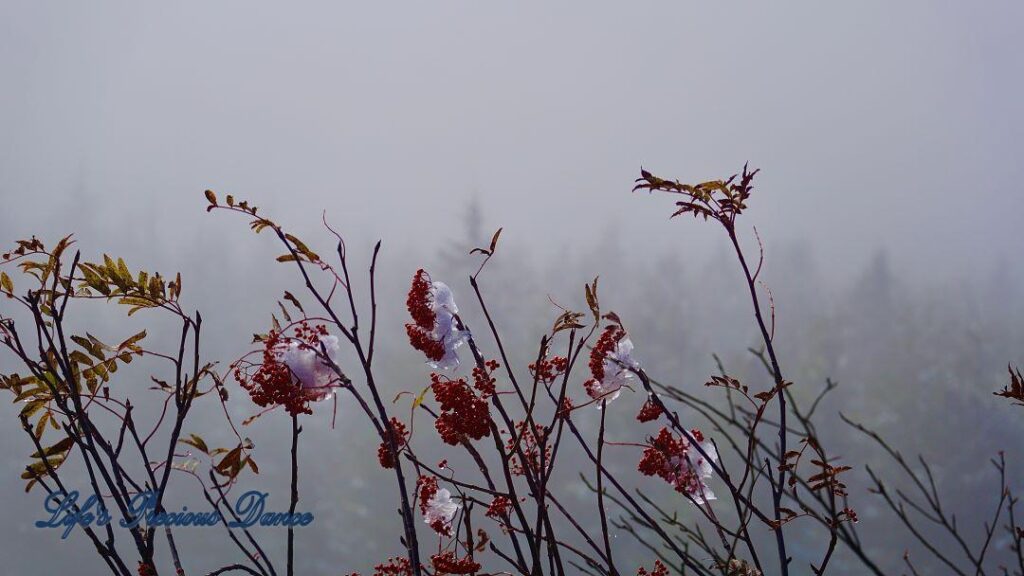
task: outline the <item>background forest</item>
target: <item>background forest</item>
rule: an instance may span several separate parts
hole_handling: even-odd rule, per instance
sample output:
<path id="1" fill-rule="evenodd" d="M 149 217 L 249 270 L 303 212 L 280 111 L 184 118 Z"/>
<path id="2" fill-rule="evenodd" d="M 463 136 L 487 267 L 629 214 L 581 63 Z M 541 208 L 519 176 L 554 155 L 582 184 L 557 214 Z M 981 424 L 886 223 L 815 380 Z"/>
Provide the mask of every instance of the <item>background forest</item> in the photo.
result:
<path id="1" fill-rule="evenodd" d="M 1021 277 L 1010 267 L 994 266 L 988 274 L 923 285 L 903 278 L 881 250 L 840 285 L 824 274 L 812 247 L 802 244 L 768 246 L 765 279 L 774 295 L 779 321 L 776 338 L 800 398 L 809 403 L 831 379 L 839 385 L 818 407 L 822 440 L 853 469 L 845 479 L 866 532 L 866 545 L 893 571 L 901 571 L 903 553 L 916 545 L 870 488 L 866 465 L 898 487 L 906 483 L 893 463 L 872 442 L 836 417 L 841 413 L 877 431 L 912 459 L 920 452 L 934 467 L 938 486 L 966 532 L 979 541 L 995 504 L 999 476 L 988 460 L 1007 449 L 1010 487 L 1021 490 L 1022 462 L 1014 458 L 1023 425 L 1018 413 L 991 393 L 1007 385 L 1006 359 L 1017 359 L 1024 340 L 1020 325 Z M 689 255 L 669 245 L 636 259 L 620 247 L 619 230 L 608 228 L 599 241 L 565 255 L 506 251 L 492 261 L 482 284 L 506 342 L 520 364 L 530 363 L 536 335 L 548 328 L 555 310 L 551 301 L 581 307 L 580 286 L 589 275 L 599 274 L 604 303 L 625 319 L 645 369 L 662 381 L 713 401 L 721 398 L 702 384 L 717 371 L 716 354 L 732 376 L 756 386 L 767 381 L 762 365 L 745 347 L 757 345 L 742 286 L 716 253 Z M 321 573 L 370 565 L 393 550 L 396 525 L 392 501 L 379 495 L 389 476 L 372 457 L 379 442 L 352 407 L 341 399 L 333 428 L 330 400 L 318 405 L 315 416 L 307 420 L 302 456 L 302 504 L 317 514 L 315 526 L 299 533 L 299 572 Z M 456 295 L 470 293 L 467 280 L 478 264 L 468 250 L 489 240 L 490 220 L 471 199 L 441 248 L 384 253 L 380 273 L 382 310 L 380 355 L 386 359 L 379 377 L 387 394 L 418 393 L 427 383 L 422 361 L 403 338 L 405 280 L 422 264 L 432 267 L 435 277 L 450 279 Z M 208 355 L 226 363 L 245 352 L 251 333 L 265 329 L 270 317 L 253 316 L 251 301 L 297 287 L 285 274 L 263 275 L 257 288 L 238 286 L 254 277 L 253 270 L 282 271 L 268 255 L 229 247 L 215 250 L 196 245 L 209 256 L 191 271 L 193 293 L 211 290 L 205 315 Z M 254 440 L 261 474 L 242 478 L 241 488 L 287 494 L 288 419 L 278 412 L 247 425 L 245 433 Z M 28 521 L 41 514 L 41 493 L 22 498 L 19 475 L 26 455 L 25 439 L 9 433 L 1 445 L 9 476 L 3 481 L 8 498 L 10 546 L 38 546 L 56 535 L 34 529 Z M 183 548 L 228 562 L 235 552 L 211 545 L 201 530 L 180 533 Z M 644 434 L 630 410 L 611 408 L 609 424 L 623 440 Z M 107 312 L 88 319 L 90 332 L 118 335 L 135 321 Z M 564 473 L 558 478 L 586 509 L 594 495 L 579 478 Z M 258 411 L 232 382 L 234 416 L 239 421 Z M 812 562 L 821 543 L 813 537 L 802 543 L 798 534 L 794 552 L 797 561 Z M 620 531 L 622 557 L 643 563 L 647 552 Z M 627 472 L 635 466 L 635 451 L 624 448 L 610 456 L 611 465 Z M 831 569 L 838 573 L 862 573 L 840 549 Z M 71 554 L 89 554 L 89 543 L 81 536 L 59 544 Z M 149 385 L 143 362 L 121 381 Z M 219 433 L 195 424 L 191 425 L 214 446 Z M 28 574 L 39 560 L 11 556 Z M 464 304 L 463 317 L 481 324 L 480 312 Z M 671 491 L 663 492 L 664 503 L 686 510 Z M 279 543 L 272 529 L 263 529 L 271 551 Z M 1004 550 L 1010 541 L 997 533 L 995 547 Z M 212 404 L 201 409 L 215 420 L 219 408 Z M 4 418 L 16 418 L 16 407 L 5 406 Z M 438 449 L 436 459 L 453 455 Z M 248 299 L 231 297 L 241 290 Z"/>

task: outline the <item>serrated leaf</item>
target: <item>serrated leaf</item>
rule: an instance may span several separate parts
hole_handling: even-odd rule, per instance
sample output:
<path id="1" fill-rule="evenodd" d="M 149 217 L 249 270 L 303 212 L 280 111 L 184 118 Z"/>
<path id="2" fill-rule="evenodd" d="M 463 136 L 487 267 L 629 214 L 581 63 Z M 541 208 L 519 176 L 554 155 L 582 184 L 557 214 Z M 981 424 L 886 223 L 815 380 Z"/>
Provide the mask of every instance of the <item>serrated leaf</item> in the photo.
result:
<path id="1" fill-rule="evenodd" d="M 45 432 L 45 428 L 48 421 L 53 418 L 51 411 L 45 411 L 42 415 L 37 422 L 34 428 L 34 436 L 37 438 L 42 438 L 43 433 Z"/>
<path id="2" fill-rule="evenodd" d="M 600 317 L 600 309 L 597 294 L 597 290 L 598 278 L 595 277 L 591 285 L 585 286 L 585 292 L 587 303 L 592 313 L 596 319 Z"/>
<path id="3" fill-rule="evenodd" d="M 54 445 L 44 448 L 43 452 L 35 451 L 30 457 L 34 459 L 41 459 L 44 455 L 48 458 L 55 455 L 60 455 L 64 454 L 70 450 L 74 444 L 74 440 L 70 437 L 65 437 Z"/>
<path id="4" fill-rule="evenodd" d="M 119 304 L 135 306 L 142 307 L 152 307 L 156 305 L 150 300 L 138 297 L 132 296 L 126 296 L 118 299 Z"/>
<path id="5" fill-rule="evenodd" d="M 502 232 L 503 228 L 499 228 L 492 237 L 489 247 L 489 251 L 492 253 L 495 251 L 499 237 Z"/>
<path id="6" fill-rule="evenodd" d="M 93 360 L 87 355 L 81 351 L 77 350 L 73 350 L 69 355 L 69 358 L 73 361 L 79 364 L 83 364 L 87 366 L 93 366 Z"/>
<path id="7" fill-rule="evenodd" d="M 247 426 L 262 416 L 265 412 L 262 411 L 246 418 L 242 423 L 243 426 Z"/>
<path id="8" fill-rule="evenodd" d="M 130 286 L 135 282 L 125 262 L 122 258 L 118 258 L 117 263 L 117 272 L 120 279 L 124 282 L 126 286 Z"/>
<path id="9" fill-rule="evenodd" d="M 124 341 L 118 346 L 118 350 L 123 350 L 128 349 L 134 351 L 138 349 L 137 343 L 144 339 L 147 335 L 146 329 L 130 337 Z"/>
<path id="10" fill-rule="evenodd" d="M 209 454 L 209 449 L 203 438 L 195 434 L 190 434 L 188 438 L 180 439 L 179 442 L 193 447 L 205 454 Z"/>
<path id="11" fill-rule="evenodd" d="M 75 335 L 71 335 L 71 339 L 94 357 L 101 361 L 106 359 L 104 351 L 105 345 L 94 337 L 88 334 L 87 333 L 88 338 Z"/>
<path id="12" fill-rule="evenodd" d="M 33 463 L 26 467 L 25 471 L 21 473 L 21 478 L 27 480 L 36 479 L 47 474 L 47 462 L 51 468 L 56 469 L 64 462 L 65 458 L 64 456 L 55 456 L 53 457 L 48 457 L 46 463 L 42 460 Z"/>
<path id="13" fill-rule="evenodd" d="M 292 242 L 295 246 L 297 251 L 301 253 L 305 256 L 312 262 L 316 262 L 320 260 L 319 256 L 311 250 L 299 239 L 293 235 L 289 234 L 285 234 L 286 239 Z"/>
<path id="14" fill-rule="evenodd" d="M 19 413 L 19 417 L 26 418 L 30 418 L 47 404 L 48 400 L 41 399 L 29 400 Z"/>
<path id="15" fill-rule="evenodd" d="M 225 476 L 230 477 L 235 477 L 243 465 L 241 460 L 242 446 L 240 445 L 227 453 L 215 466 L 215 470 L 219 473 Z"/>
<path id="16" fill-rule="evenodd" d="M 23 401 L 30 398 L 34 398 L 38 396 L 42 396 L 49 400 L 50 391 L 43 386 L 38 385 L 32 388 L 24 390 L 17 394 L 14 400 L 15 403 Z"/>
<path id="17" fill-rule="evenodd" d="M 304 310 L 301 304 L 298 300 L 291 292 L 285 291 L 284 294 L 284 298 L 293 304 L 299 311 L 304 313 Z"/>

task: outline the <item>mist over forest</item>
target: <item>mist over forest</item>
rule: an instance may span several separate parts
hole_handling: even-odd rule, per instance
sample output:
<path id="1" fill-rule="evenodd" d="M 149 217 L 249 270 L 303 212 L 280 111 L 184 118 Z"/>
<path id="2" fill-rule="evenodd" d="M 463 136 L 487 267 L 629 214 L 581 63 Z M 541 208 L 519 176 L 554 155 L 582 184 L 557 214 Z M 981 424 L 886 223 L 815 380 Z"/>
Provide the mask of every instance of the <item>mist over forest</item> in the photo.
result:
<path id="1" fill-rule="evenodd" d="M 1019 418 L 991 394 L 1005 384 L 1007 362 L 1018 363 L 1023 343 L 1020 277 L 1009 267 L 994 265 L 988 274 L 922 286 L 903 277 L 881 250 L 840 284 L 826 276 L 813 248 L 803 244 L 775 245 L 767 239 L 765 281 L 774 296 L 778 325 L 777 338 L 799 397 L 810 402 L 830 379 L 839 384 L 818 407 L 822 419 L 840 412 L 882 433 L 907 455 L 920 453 L 935 463 L 940 489 L 952 495 L 960 523 L 981 525 L 992 511 L 970 503 L 990 502 L 997 478 L 988 461 L 1001 449 L 1012 449 L 1023 428 Z M 637 347 L 637 356 L 652 376 L 716 402 L 721 394 L 703 385 L 717 371 L 716 354 L 731 375 L 755 386 L 769 378 L 748 347 L 756 346 L 756 335 L 736 266 L 719 246 L 704 254 L 689 254 L 685 248 L 659 247 L 639 259 L 621 248 L 617 236 L 625 231 L 607 228 L 594 242 L 565 254 L 500 251 L 480 280 L 492 312 L 520 368 L 533 360 L 539 335 L 549 328 L 559 305 L 582 307 L 582 286 L 598 275 L 602 301 L 622 317 Z M 330 400 L 309 421 L 301 458 L 307 463 L 302 502 L 317 514 L 317 528 L 302 533 L 300 568 L 316 573 L 338 566 L 366 567 L 394 546 L 396 519 L 388 501 L 379 498 L 379 485 L 389 479 L 372 458 L 378 441 L 342 396 L 332 425 Z M 233 227 L 240 240 L 234 248 L 202 249 L 208 255 L 183 273 L 187 300 L 203 304 L 209 358 L 226 364 L 251 349 L 251 334 L 266 330 L 281 293 L 302 286 L 266 247 L 245 249 L 243 240 L 257 246 L 265 241 L 237 222 L 217 223 L 215 214 L 207 219 L 211 226 Z M 495 226 L 480 205 L 470 201 L 452 225 L 450 241 L 416 251 L 385 251 L 380 259 L 382 383 L 389 397 L 406 392 L 398 407 L 428 384 L 428 369 L 404 341 L 406 283 L 419 266 L 450 282 L 469 325 L 484 326 L 480 311 L 473 304 L 468 279 L 481 260 L 469 249 L 486 245 Z M 867 490 L 866 465 L 895 474 L 895 468 L 861 435 L 842 423 L 822 433 L 832 450 L 856 469 L 847 482 L 864 520 L 891 515 Z M 262 474 L 244 480 L 241 484 L 276 494 L 286 494 L 287 470 L 280 458 L 287 453 L 287 423 L 269 414 L 247 427 L 246 434 L 254 440 Z M 22 498 L 19 471 L 28 452 L 23 437 L 5 434 L 2 455 L 9 473 L 3 482 L 12 518 L 35 518 L 40 512 L 39 496 Z M 867 536 L 897 570 L 908 542 L 898 526 L 886 521 Z M 632 416 L 645 394 L 628 391 L 610 415 L 622 440 L 644 434 Z M 129 333 L 139 322 L 106 312 L 91 318 L 90 331 L 111 336 Z M 13 550 L 48 537 L 25 522 L 12 531 L 7 544 Z M 593 495 L 570 473 L 557 478 L 584 505 Z M 635 465 L 636 452 L 624 447 L 611 458 L 612 465 L 627 470 Z M 257 412 L 236 384 L 238 420 Z M 860 568 L 839 554 L 837 573 L 858 574 Z M 89 543 L 78 535 L 61 546 L 85 554 Z M 39 560 L 13 555 L 12 561 L 28 574 Z M 203 557 L 231 559 L 232 550 L 205 549 Z M 186 532 L 181 539 L 204 551 L 204 538 Z M 141 367 L 128 385 L 149 386 Z M 690 228 L 700 223 L 676 220 L 658 225 Z M 1010 461 L 1011 478 L 1022 478 L 1021 462 Z M 623 546 L 641 562 L 644 551 L 633 543 Z M 596 410 L 582 416 L 583 425 L 596 426 Z M 173 343 L 174 329 L 150 337 Z M 4 406 L 4 419 L 15 419 L 17 406 Z M 636 201 L 669 204 L 663 199 L 637 196 Z M 139 263 L 162 262 L 159 250 Z M 764 190 L 756 201 L 770 202 L 770 191 Z M 440 449 L 435 458 L 458 458 Z M 815 543 L 806 543 L 809 561 Z M 672 503 L 671 491 L 661 495 Z"/>

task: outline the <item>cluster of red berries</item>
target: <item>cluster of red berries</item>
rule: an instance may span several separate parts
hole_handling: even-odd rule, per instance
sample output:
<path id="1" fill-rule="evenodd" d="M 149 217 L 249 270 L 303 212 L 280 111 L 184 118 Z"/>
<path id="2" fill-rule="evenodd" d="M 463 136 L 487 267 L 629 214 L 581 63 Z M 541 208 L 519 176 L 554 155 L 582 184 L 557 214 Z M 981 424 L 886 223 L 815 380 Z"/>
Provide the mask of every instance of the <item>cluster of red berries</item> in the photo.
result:
<path id="1" fill-rule="evenodd" d="M 436 319 L 436 315 L 432 308 L 431 290 L 432 286 L 430 276 L 425 270 L 419 269 L 414 276 L 411 288 L 407 298 L 407 307 L 416 325 L 427 330 L 432 330 Z"/>
<path id="2" fill-rule="evenodd" d="M 328 330 L 324 324 L 311 325 L 307 320 L 303 320 L 296 323 L 292 328 L 293 333 L 292 340 L 297 341 L 303 346 L 315 350 L 320 349 L 320 338 L 328 335 Z"/>
<path id="3" fill-rule="evenodd" d="M 429 501 L 436 495 L 439 488 L 437 478 L 430 476 L 421 476 L 417 478 L 417 489 L 421 514 L 422 513 L 426 515 Z"/>
<path id="4" fill-rule="evenodd" d="M 408 558 L 403 557 L 399 558 L 390 558 L 386 564 L 380 564 L 375 567 L 375 576 L 412 576 L 412 569 L 411 564 Z"/>
<path id="5" fill-rule="evenodd" d="M 493 395 L 496 390 L 496 380 L 492 374 L 501 366 L 496 360 L 489 360 L 484 363 L 483 369 L 479 366 L 473 368 L 472 375 L 474 382 L 474 388 L 479 391 L 482 397 L 486 399 Z"/>
<path id="6" fill-rule="evenodd" d="M 405 325 L 411 346 L 425 354 L 429 360 L 439 361 L 445 356 L 444 342 L 434 338 L 432 334 L 436 323 L 436 314 L 432 306 L 432 284 L 429 276 L 424 269 L 419 269 L 414 276 L 407 300 L 407 308 L 414 322 Z"/>
<path id="7" fill-rule="evenodd" d="M 450 445 L 458 445 L 465 436 L 477 440 L 490 435 L 491 420 L 488 403 L 476 395 L 464 379 L 449 379 L 434 372 L 431 376 L 431 389 L 442 410 L 435 421 L 435 426 L 443 441 Z"/>
<path id="8" fill-rule="evenodd" d="M 699 455 L 689 456 L 690 443 L 684 438 L 678 438 L 664 426 L 659 432 L 658 436 L 649 438 L 649 447 L 645 449 L 638 467 L 640 472 L 648 476 L 657 476 L 674 486 L 676 491 L 685 494 L 699 494 L 704 490 L 702 481 L 695 464 L 703 457 Z M 693 429 L 690 433 L 695 442 L 704 442 L 704 437 L 700 430 Z"/>
<path id="9" fill-rule="evenodd" d="M 405 425 L 401 421 L 394 417 L 390 418 L 391 430 L 385 430 L 385 434 L 394 435 L 396 449 L 400 452 L 407 444 L 410 436 L 410 433 Z M 386 438 L 380 445 L 378 449 L 378 459 L 381 466 L 386 469 L 392 469 L 395 465 L 395 455 L 392 451 Z"/>
<path id="10" fill-rule="evenodd" d="M 555 378 L 564 373 L 568 365 L 567 357 L 555 356 L 549 359 L 545 358 L 535 363 L 529 364 L 529 370 L 536 380 L 542 383 L 549 384 L 553 382 Z"/>
<path id="11" fill-rule="evenodd" d="M 312 398 L 293 377 L 292 372 L 289 367 L 278 359 L 280 348 L 296 341 L 300 346 L 315 350 L 319 347 L 321 337 L 327 335 L 327 328 L 323 325 L 310 326 L 308 322 L 302 320 L 293 327 L 294 336 L 286 337 L 276 331 L 271 331 L 263 340 L 262 360 L 256 372 L 250 376 L 239 366 L 234 369 L 234 378 L 250 395 L 255 404 L 262 407 L 275 406 L 283 406 L 290 415 L 312 414 L 309 403 Z"/>
<path id="12" fill-rule="evenodd" d="M 156 576 L 157 573 L 155 569 L 152 564 L 140 561 L 138 564 L 138 569 L 137 569 L 139 576 Z"/>
<path id="13" fill-rule="evenodd" d="M 416 325 L 407 323 L 406 328 L 408 337 L 413 348 L 423 352 L 428 359 L 436 362 L 444 358 L 445 351 L 443 342 L 433 338 L 430 332 L 425 331 Z"/>
<path id="14" fill-rule="evenodd" d="M 655 560 L 655 562 L 653 570 L 649 571 L 642 567 L 638 569 L 637 576 L 668 576 L 669 574 L 668 568 L 659 560 Z"/>
<path id="15" fill-rule="evenodd" d="M 589 395 L 595 396 L 597 388 L 605 377 L 604 361 L 608 355 L 614 352 L 619 341 L 627 335 L 625 331 L 619 324 L 611 324 L 606 327 L 592 349 L 590 354 L 589 367 L 593 378 L 583 383 Z"/>
<path id="16" fill-rule="evenodd" d="M 644 423 L 653 421 L 659 418 L 663 412 L 661 407 L 650 399 L 648 399 L 642 407 L 640 411 L 636 416 L 637 420 Z"/>
<path id="17" fill-rule="evenodd" d="M 539 438 L 546 438 L 544 427 L 536 423 L 532 431 L 525 420 L 516 424 L 517 435 L 512 436 L 507 442 L 506 449 L 510 455 L 510 471 L 516 475 L 525 475 L 527 468 L 535 475 L 542 470 L 542 460 L 544 469 L 549 468 L 551 464 L 552 447 L 545 442 L 542 458 Z M 525 466 L 518 456 L 517 445 L 525 458 Z"/>
<path id="18" fill-rule="evenodd" d="M 568 418 L 570 413 L 575 407 L 571 399 L 567 396 L 563 398 L 563 399 L 560 407 L 556 414 L 558 418 Z"/>
<path id="19" fill-rule="evenodd" d="M 673 471 L 672 459 L 684 457 L 688 448 L 688 444 L 684 439 L 676 437 L 667 427 L 663 427 L 659 432 L 658 436 L 649 438 L 649 446 L 644 450 L 643 455 L 638 467 L 640 472 L 648 476 L 659 476 L 669 481 Z"/>
<path id="20" fill-rule="evenodd" d="M 658 437 L 649 437 L 649 445 L 644 451 L 638 469 L 643 474 L 647 476 L 657 476 L 674 486 L 676 491 L 683 493 L 690 493 L 699 481 L 691 466 L 686 465 L 686 460 L 690 445 L 685 438 L 676 437 L 666 426 L 659 431 Z M 695 429 L 693 433 L 695 439 L 699 441 L 704 437 Z"/>
<path id="21" fill-rule="evenodd" d="M 480 570 L 481 565 L 469 557 L 457 558 L 454 551 L 446 551 L 446 552 L 435 554 L 431 556 L 431 562 L 436 575 L 462 575 L 473 574 Z"/>
<path id="22" fill-rule="evenodd" d="M 511 500 L 504 496 L 496 496 L 488 507 L 485 516 L 499 521 L 507 518 L 511 504 Z"/>

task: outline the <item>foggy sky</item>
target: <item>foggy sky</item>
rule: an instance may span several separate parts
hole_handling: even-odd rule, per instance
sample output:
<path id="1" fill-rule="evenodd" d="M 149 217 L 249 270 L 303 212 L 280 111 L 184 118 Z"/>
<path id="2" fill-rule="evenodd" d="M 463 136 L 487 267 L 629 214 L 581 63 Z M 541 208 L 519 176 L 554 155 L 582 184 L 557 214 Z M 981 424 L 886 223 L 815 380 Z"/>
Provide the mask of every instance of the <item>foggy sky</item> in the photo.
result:
<path id="1" fill-rule="evenodd" d="M 728 175 L 748 161 L 763 169 L 749 222 L 774 243 L 804 241 L 835 270 L 859 267 L 873 251 L 884 248 L 905 272 L 936 281 L 1013 260 L 1019 243 L 1020 181 L 1022 8 L 1021 3 L 891 2 L 753 4 L 529 2 L 309 3 L 194 2 L 169 5 L 130 3 L 37 3 L 4 1 L 0 6 L 0 193 L 4 242 L 33 233 L 52 237 L 69 230 L 103 246 L 129 239 L 128 253 L 179 252 L 183 236 L 212 243 L 239 241 L 203 217 L 201 192 L 207 188 L 249 199 L 294 227 L 314 226 L 323 208 L 347 234 L 405 247 L 443 244 L 470 198 L 480 199 L 490 227 L 506 226 L 505 242 L 547 250 L 564 242 L 585 244 L 615 226 L 626 249 L 642 253 L 656 245 L 705 246 L 707 229 L 667 222 L 671 201 L 629 195 L 641 164 L 663 176 L 695 181 Z"/>

